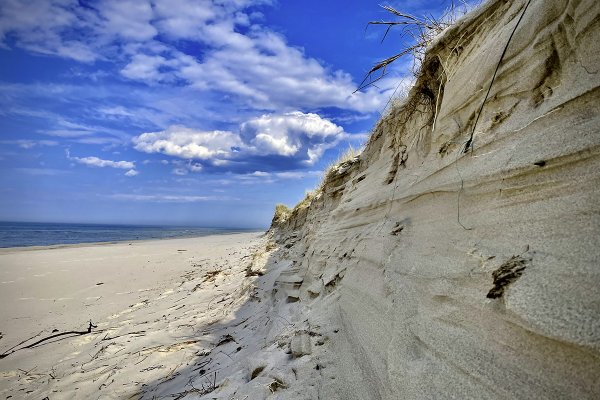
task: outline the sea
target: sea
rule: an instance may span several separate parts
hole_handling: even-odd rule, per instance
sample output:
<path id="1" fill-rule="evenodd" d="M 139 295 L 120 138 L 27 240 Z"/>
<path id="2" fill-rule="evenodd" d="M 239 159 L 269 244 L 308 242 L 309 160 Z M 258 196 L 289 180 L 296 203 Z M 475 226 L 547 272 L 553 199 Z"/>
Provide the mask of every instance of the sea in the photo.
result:
<path id="1" fill-rule="evenodd" d="M 93 224 L 49 223 L 14 222 L 0 222 L 0 248 L 34 246 L 44 246 L 70 244 L 105 242 L 116 242 L 140 240 L 198 237 L 217 234 L 224 234 L 240 232 L 251 232 L 256 230 L 243 229 L 161 226 L 123 225 Z"/>

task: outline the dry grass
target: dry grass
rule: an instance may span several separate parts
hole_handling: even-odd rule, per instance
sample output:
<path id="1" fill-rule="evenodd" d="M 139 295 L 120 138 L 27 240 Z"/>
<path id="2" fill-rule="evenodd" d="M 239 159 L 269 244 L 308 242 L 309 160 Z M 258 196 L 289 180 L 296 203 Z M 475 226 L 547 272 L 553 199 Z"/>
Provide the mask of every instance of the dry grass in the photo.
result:
<path id="1" fill-rule="evenodd" d="M 340 167 L 341 168 L 346 164 L 356 159 L 356 158 L 361 152 L 360 150 L 356 149 L 351 146 L 349 146 L 347 150 L 343 153 L 341 153 L 339 157 L 325 168 L 322 180 L 315 191 L 318 195 L 322 191 L 326 182 L 331 179 L 334 174 L 340 171 Z"/>
<path id="2" fill-rule="evenodd" d="M 420 18 L 399 11 L 390 6 L 381 6 L 386 10 L 398 18 L 398 20 L 392 21 L 370 21 L 367 26 L 374 25 L 383 25 L 387 27 L 382 40 L 384 41 L 392 27 L 402 27 L 402 36 L 411 38 L 414 44 L 410 45 L 397 54 L 383 60 L 375 64 L 367 73 L 365 77 L 359 86 L 358 91 L 372 85 L 386 75 L 387 67 L 394 62 L 405 55 L 412 54 L 414 59 L 413 74 L 417 76 L 422 62 L 424 58 L 426 48 L 434 39 L 448 27 L 454 24 L 456 20 L 467 13 L 471 7 L 467 4 L 465 0 L 461 0 L 459 6 L 452 2 L 450 7 L 439 17 L 427 16 Z"/>
<path id="3" fill-rule="evenodd" d="M 265 247 L 265 251 L 268 252 L 269 252 L 277 247 L 277 243 L 275 241 L 271 240 L 269 240 L 266 245 Z"/>
<path id="4" fill-rule="evenodd" d="M 296 204 L 292 210 L 292 214 L 296 212 L 301 209 L 306 208 L 310 205 L 316 196 L 316 192 L 314 191 L 310 191 L 306 192 L 305 196 L 300 202 Z"/>
<path id="5" fill-rule="evenodd" d="M 291 214 L 291 210 L 285 205 L 280 203 L 276 205 L 273 219 L 273 223 L 280 223 L 285 221 Z"/>
<path id="6" fill-rule="evenodd" d="M 319 197 L 324 192 L 324 188 L 327 182 L 331 180 L 335 174 L 342 172 L 356 161 L 361 151 L 349 146 L 347 150 L 340 154 L 340 156 L 326 167 L 322 178 L 315 190 L 307 191 L 303 199 L 299 202 L 291 209 L 283 204 L 277 204 L 275 210 L 272 225 L 284 222 L 301 210 L 309 207 L 315 199 Z"/>

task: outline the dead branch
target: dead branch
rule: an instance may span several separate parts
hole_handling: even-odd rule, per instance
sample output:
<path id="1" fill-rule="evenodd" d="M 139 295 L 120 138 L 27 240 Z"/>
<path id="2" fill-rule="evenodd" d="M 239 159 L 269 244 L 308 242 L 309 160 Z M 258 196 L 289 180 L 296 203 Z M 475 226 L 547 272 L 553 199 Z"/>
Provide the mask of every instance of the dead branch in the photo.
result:
<path id="1" fill-rule="evenodd" d="M 32 348 L 38 345 L 51 339 L 63 336 L 70 335 L 85 335 L 91 333 L 92 328 L 97 328 L 97 326 L 93 325 L 90 319 L 89 325 L 86 331 L 71 331 L 54 334 L 41 339 L 33 343 L 26 346 L 20 347 L 23 344 L 40 335 L 43 331 L 34 336 L 27 339 L 14 346 L 6 352 L 0 355 L 0 359 L 6 357 L 11 354 L 17 351 L 24 349 Z"/>
<path id="2" fill-rule="evenodd" d="M 40 331 L 39 333 L 27 339 L 26 339 L 10 348 L 0 355 L 0 359 L 5 357 L 12 353 L 11 350 L 12 350 L 26 342 L 42 334 L 43 332 L 44 331 Z"/>
<path id="3" fill-rule="evenodd" d="M 104 341 L 113 340 L 120 337 L 131 335 L 143 335 L 147 332 L 145 331 L 134 331 L 136 332 L 132 332 L 119 335 L 112 337 L 108 337 L 108 332 L 107 335 L 101 340 Z"/>

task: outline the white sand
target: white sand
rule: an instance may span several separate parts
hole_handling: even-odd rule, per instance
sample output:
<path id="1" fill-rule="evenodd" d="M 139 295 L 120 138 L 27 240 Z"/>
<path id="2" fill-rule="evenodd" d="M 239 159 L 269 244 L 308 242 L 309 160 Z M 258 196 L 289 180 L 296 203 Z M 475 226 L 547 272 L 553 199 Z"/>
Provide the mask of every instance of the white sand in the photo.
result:
<path id="1" fill-rule="evenodd" d="M 225 354 L 210 354 L 226 329 L 227 322 L 235 319 L 235 311 L 248 299 L 248 284 L 254 277 L 246 278 L 243 271 L 251 263 L 253 250 L 262 243 L 258 233 L 197 238 L 99 245 L 82 245 L 53 249 L 21 250 L 9 249 L 0 252 L 0 314 L 1 328 L 0 351 L 4 351 L 24 339 L 43 331 L 41 335 L 28 343 L 49 335 L 54 328 L 60 331 L 86 330 L 90 318 L 97 327 L 91 334 L 64 338 L 29 349 L 20 350 L 0 360 L 0 397 L 49 399 L 96 398 L 150 398 L 159 391 L 183 392 L 189 376 L 199 378 L 198 370 L 215 371 L 224 360 L 231 361 Z M 191 375 L 190 370 L 204 361 L 209 361 Z M 208 385 L 208 380 L 201 379 L 196 382 L 199 387 Z M 218 374 L 217 379 L 221 381 L 224 374 Z M 222 346 L 230 351 L 231 344 Z M 183 379 L 172 379 L 184 374 Z M 171 385 L 162 382 L 172 380 Z"/>
<path id="2" fill-rule="evenodd" d="M 44 331 L 25 345 L 52 334 L 52 329 L 84 331 L 90 319 L 97 325 L 90 334 L 60 337 L 25 350 L 21 347 L 0 360 L 0 398 L 63 399 L 192 399 L 196 398 L 243 399 L 264 399 L 274 396 L 291 399 L 318 399 L 326 365 L 333 374 L 337 368 L 310 355 L 316 346 L 325 348 L 332 327 L 321 328 L 307 323 L 306 310 L 293 296 L 298 278 L 286 246 L 276 247 L 270 236 L 255 233 L 117 244 L 71 246 L 57 249 L 0 250 L 1 282 L 0 301 L 2 305 L 0 351 L 4 352 L 22 340 Z"/>
<path id="3" fill-rule="evenodd" d="M 86 330 L 89 318 L 98 326 L 91 333 L 52 340 L 29 349 L 21 349 L 0 359 L 0 394 L 1 398 L 64 399 L 183 399 L 203 398 L 236 399 L 264 399 L 274 395 L 290 399 L 309 399 L 318 398 L 326 364 L 311 356 L 313 347 L 325 345 L 329 338 L 325 331 L 307 323 L 306 309 L 292 297 L 298 278 L 286 246 L 277 247 L 270 237 L 257 233 L 104 245 L 86 245 L 49 249 L 0 251 L 0 262 L 2 274 L 0 297 L 2 303 L 0 351 L 5 351 L 22 340 L 44 331 L 26 344 L 52 334 L 53 328 L 61 331 Z"/>

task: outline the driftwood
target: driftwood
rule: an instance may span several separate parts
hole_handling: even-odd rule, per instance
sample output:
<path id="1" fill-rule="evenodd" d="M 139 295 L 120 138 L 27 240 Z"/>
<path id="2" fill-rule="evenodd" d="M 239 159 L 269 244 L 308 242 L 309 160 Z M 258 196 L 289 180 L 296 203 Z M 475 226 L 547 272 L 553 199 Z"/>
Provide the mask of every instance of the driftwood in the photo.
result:
<path id="1" fill-rule="evenodd" d="M 39 333 L 29 338 L 24 340 L 5 351 L 3 354 L 0 354 L 0 359 L 1 359 L 7 356 L 13 352 L 12 350 L 26 342 L 42 334 L 43 332 L 44 331 L 40 331 Z"/>
<path id="2" fill-rule="evenodd" d="M 97 326 L 93 325 L 90 319 L 89 325 L 86 331 L 69 331 L 55 334 L 48 336 L 28 345 L 22 347 L 18 347 L 40 335 L 43 331 L 29 338 L 24 340 L 16 345 L 12 347 L 2 354 L 0 354 L 0 359 L 4 358 L 11 354 L 15 352 L 23 349 L 32 348 L 38 345 L 51 339 L 56 338 L 61 336 L 72 335 L 83 335 L 91 333 L 93 328 L 97 328 Z"/>

